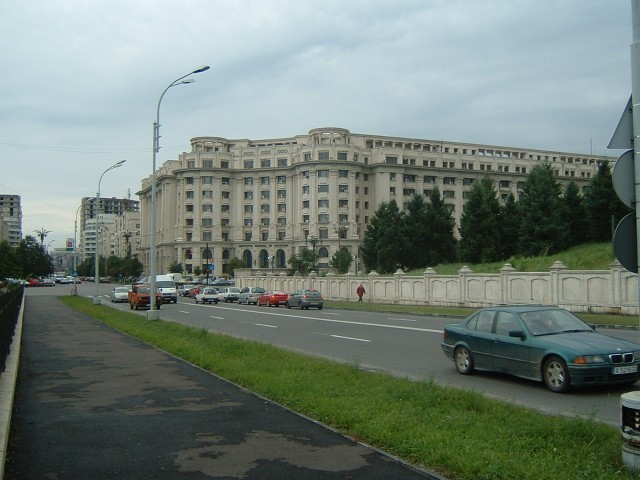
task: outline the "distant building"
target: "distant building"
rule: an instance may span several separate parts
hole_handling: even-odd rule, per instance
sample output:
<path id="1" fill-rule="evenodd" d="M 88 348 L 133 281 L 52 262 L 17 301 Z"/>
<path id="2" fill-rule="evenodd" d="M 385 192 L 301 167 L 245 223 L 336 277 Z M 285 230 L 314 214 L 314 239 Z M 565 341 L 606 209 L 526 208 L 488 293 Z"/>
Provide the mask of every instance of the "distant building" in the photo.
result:
<path id="1" fill-rule="evenodd" d="M 21 200 L 20 195 L 0 194 L 0 240 L 7 240 L 12 247 L 17 247 L 22 239 L 22 215 Z"/>
<path id="2" fill-rule="evenodd" d="M 319 267 L 326 268 L 335 251 L 346 249 L 353 257 L 352 272 L 358 262 L 358 250 L 370 220 L 381 203 L 394 199 L 402 210 L 416 193 L 427 197 L 436 186 L 458 225 L 472 183 L 488 174 L 494 179 L 499 198 L 504 201 L 511 192 L 518 200 L 531 169 L 543 162 L 549 162 L 564 185 L 572 179 L 583 189 L 603 160 L 614 160 L 609 157 L 523 148 L 351 133 L 343 128 L 318 128 L 294 137 L 256 140 L 197 137 L 191 139 L 191 151 L 163 164 L 156 173 L 157 189 L 157 264 L 159 272 L 166 272 L 171 263 L 180 262 L 187 273 L 213 262 L 215 274 L 226 273 L 229 260 L 237 256 L 250 268 L 288 268 L 287 261 L 303 247 L 315 250 L 320 258 Z M 143 179 L 139 196 L 141 200 L 141 259 L 148 272 L 149 265 L 151 177 Z"/>
<path id="3" fill-rule="evenodd" d="M 109 198 L 103 197 L 100 198 L 100 209 L 95 209 L 95 197 L 83 197 L 79 210 L 81 214 L 79 221 L 79 229 L 78 254 L 82 260 L 95 257 L 97 244 L 95 239 L 103 237 L 108 238 L 108 245 L 100 241 L 101 250 L 98 254 L 108 256 L 114 253 L 115 245 L 108 233 L 111 225 L 115 225 L 118 217 L 126 213 L 131 212 L 135 213 L 139 212 L 139 201 L 130 199 Z M 98 229 L 100 230 L 100 237 L 96 234 Z"/>

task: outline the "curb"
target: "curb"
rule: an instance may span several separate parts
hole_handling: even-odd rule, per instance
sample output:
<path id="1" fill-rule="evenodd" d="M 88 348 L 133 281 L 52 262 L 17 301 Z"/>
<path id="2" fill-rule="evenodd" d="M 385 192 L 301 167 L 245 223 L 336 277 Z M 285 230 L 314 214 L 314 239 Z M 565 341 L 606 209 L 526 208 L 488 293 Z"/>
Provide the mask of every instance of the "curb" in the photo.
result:
<path id="1" fill-rule="evenodd" d="M 12 342 L 10 352 L 8 357 L 5 371 L 0 374 L 0 479 L 4 478 L 4 469 L 10 431 L 12 410 L 18 370 L 20 353 L 24 308 L 26 295 L 23 295 L 18 319 Z"/>

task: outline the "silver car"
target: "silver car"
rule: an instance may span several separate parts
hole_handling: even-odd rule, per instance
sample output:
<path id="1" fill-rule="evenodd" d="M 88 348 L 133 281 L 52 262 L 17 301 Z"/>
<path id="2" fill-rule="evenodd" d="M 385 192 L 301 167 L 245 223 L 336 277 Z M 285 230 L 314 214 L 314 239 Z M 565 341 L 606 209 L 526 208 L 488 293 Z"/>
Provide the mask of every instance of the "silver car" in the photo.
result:
<path id="1" fill-rule="evenodd" d="M 123 287 L 117 287 L 112 290 L 111 295 L 111 302 L 115 303 L 124 302 L 128 302 L 129 300 L 128 296 L 130 289 L 128 285 Z"/>
<path id="2" fill-rule="evenodd" d="M 238 295 L 238 304 L 243 304 L 243 303 L 248 305 L 253 303 L 257 305 L 258 299 L 262 294 L 266 292 L 265 288 L 259 287 L 243 287 Z"/>

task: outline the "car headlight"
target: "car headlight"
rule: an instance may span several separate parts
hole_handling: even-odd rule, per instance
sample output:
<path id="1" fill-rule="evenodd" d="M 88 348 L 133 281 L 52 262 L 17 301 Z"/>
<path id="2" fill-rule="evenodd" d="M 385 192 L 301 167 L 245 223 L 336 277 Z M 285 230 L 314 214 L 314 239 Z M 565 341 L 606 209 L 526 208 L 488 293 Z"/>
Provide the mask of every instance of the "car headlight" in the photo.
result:
<path id="1" fill-rule="evenodd" d="M 605 363 L 606 361 L 605 356 L 603 355 L 591 355 L 587 356 L 580 356 L 575 359 L 574 363 L 577 364 L 590 364 Z"/>

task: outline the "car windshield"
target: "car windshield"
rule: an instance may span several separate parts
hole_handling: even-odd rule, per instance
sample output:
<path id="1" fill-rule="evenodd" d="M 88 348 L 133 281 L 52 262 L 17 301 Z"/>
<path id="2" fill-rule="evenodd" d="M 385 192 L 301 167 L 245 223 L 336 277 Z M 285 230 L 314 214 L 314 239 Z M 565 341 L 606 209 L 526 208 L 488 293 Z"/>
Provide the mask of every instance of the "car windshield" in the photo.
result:
<path id="1" fill-rule="evenodd" d="M 126 287 L 119 287 L 115 289 L 116 294 L 117 293 L 128 293 L 129 289 Z"/>
<path id="2" fill-rule="evenodd" d="M 520 315 L 527 329 L 536 336 L 579 332 L 594 331 L 588 325 L 567 311 L 559 309 L 551 309 L 547 310 L 539 310 L 528 312 L 524 312 Z"/>

